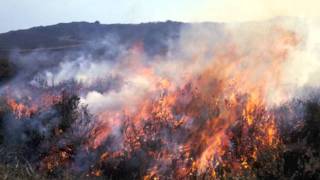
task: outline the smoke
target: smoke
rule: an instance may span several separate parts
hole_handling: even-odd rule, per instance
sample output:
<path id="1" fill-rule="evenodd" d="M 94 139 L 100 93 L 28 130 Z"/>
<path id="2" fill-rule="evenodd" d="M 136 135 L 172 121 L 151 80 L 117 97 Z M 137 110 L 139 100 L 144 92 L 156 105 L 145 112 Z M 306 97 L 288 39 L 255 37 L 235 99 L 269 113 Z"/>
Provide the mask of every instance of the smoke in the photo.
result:
<path id="1" fill-rule="evenodd" d="M 106 112 L 117 114 L 125 110 L 133 113 L 139 110 L 139 106 L 146 98 L 155 99 L 165 90 L 171 93 L 200 77 L 210 69 L 213 73 L 208 75 L 227 82 L 240 93 L 257 91 L 260 96 L 271 105 L 282 103 L 292 98 L 299 88 L 308 85 L 315 85 L 317 80 L 315 76 L 318 64 L 316 50 L 317 39 L 316 34 L 317 29 L 315 23 L 311 22 L 307 24 L 307 30 L 303 29 L 306 25 L 298 19 L 279 19 L 257 23 L 213 24 L 209 23 L 188 25 L 184 26 L 180 33 L 180 38 L 176 41 L 168 41 L 167 45 L 169 49 L 165 54 L 152 57 L 144 53 L 143 45 L 137 43 L 126 49 L 112 34 L 99 41 L 95 40 L 88 44 L 87 50 L 80 52 L 71 52 L 56 61 L 51 61 L 55 56 L 51 54 L 39 53 L 34 53 L 26 55 L 14 55 L 19 61 L 15 61 L 20 72 L 14 82 L 20 86 L 25 84 L 40 88 L 53 87 L 74 82 L 83 86 L 79 91 L 81 104 L 88 105 L 89 111 L 96 115 Z M 92 52 L 104 48 L 103 53 L 98 56 Z M 217 68 L 222 71 L 211 70 Z"/>
<path id="2" fill-rule="evenodd" d="M 18 86 L 26 85 L 36 87 L 40 89 L 62 85 L 74 81 L 82 86 L 79 92 L 81 104 L 87 104 L 90 111 L 94 114 L 98 114 L 102 112 L 120 112 L 125 109 L 132 112 L 137 111 L 140 103 L 146 98 L 157 98 L 163 89 L 173 92 L 191 82 L 209 69 L 220 67 L 221 71 L 215 71 L 211 76 L 231 82 L 238 81 L 233 86 L 242 93 L 258 90 L 263 92 L 258 96 L 262 96 L 271 104 L 277 104 L 290 98 L 288 93 L 296 92 L 296 89 L 304 86 L 317 84 L 316 76 L 319 63 L 317 59 L 317 27 L 315 22 L 308 22 L 306 30 L 300 30 L 306 25 L 298 20 L 287 19 L 283 20 L 274 20 L 258 23 L 220 24 L 196 24 L 184 26 L 180 33 L 180 38 L 176 41 L 168 41 L 167 45 L 169 48 L 166 54 L 151 57 L 143 52 L 143 45 L 137 43 L 126 49 L 119 41 L 117 37 L 110 35 L 104 38 L 99 42 L 95 40 L 88 44 L 87 50 L 79 52 L 71 52 L 61 57 L 51 54 L 37 52 L 26 55 L 12 54 L 19 73 L 11 82 Z M 104 53 L 97 56 L 94 51 L 101 48 Z M 13 88 L 15 92 L 18 88 Z"/>
<path id="3" fill-rule="evenodd" d="M 28 142 L 22 136 L 34 131 L 42 138 L 47 140 L 44 146 L 46 150 L 50 148 L 50 137 L 55 137 L 54 142 L 68 152 L 72 150 L 76 152 L 76 166 L 89 168 L 90 165 L 77 164 L 83 162 L 91 163 L 101 151 L 118 151 L 135 152 L 137 144 L 160 142 L 159 151 L 163 150 L 175 156 L 181 155 L 188 148 L 195 146 L 192 152 L 196 154 L 194 162 L 201 171 L 215 165 L 209 164 L 208 159 L 220 162 L 223 147 L 229 146 L 227 131 L 231 131 L 239 119 L 245 119 L 248 127 L 254 124 L 256 108 L 260 108 L 263 120 L 271 122 L 260 131 L 268 131 L 265 144 L 272 144 L 276 135 L 274 128 L 273 116 L 265 113 L 271 109 L 289 102 L 296 97 L 307 99 L 309 95 L 305 90 L 302 98 L 301 91 L 306 88 L 317 88 L 319 84 L 319 72 L 318 47 L 320 37 L 317 33 L 320 27 L 317 21 L 302 22 L 298 19 L 278 19 L 263 22 L 219 24 L 211 23 L 190 24 L 182 27 L 179 39 L 175 40 L 169 39 L 166 44 L 168 48 L 167 52 L 151 56 L 144 51 L 145 44 L 137 42 L 128 46 L 121 43 L 112 34 L 99 41 L 95 40 L 87 44 L 86 50 L 66 52 L 62 55 L 35 52 L 28 55 L 13 53 L 13 62 L 18 69 L 18 75 L 0 89 L 8 99 L 13 98 L 12 109 L 19 111 L 20 118 L 14 117 L 14 113 L 7 116 L 8 143 L 18 140 Z M 149 162 L 150 167 L 158 167 L 158 171 L 164 172 L 170 170 L 170 163 L 163 157 L 158 157 Z M 45 98 L 47 94 L 59 96 L 60 92 L 69 93 L 70 88 L 78 97 L 62 95 L 55 101 L 55 97 Z M 85 149 L 95 150 L 94 156 L 86 154 Z M 30 101 L 37 104 L 35 110 L 27 110 L 34 104 L 26 102 Z M 73 149 L 67 147 L 68 143 L 73 145 L 78 147 Z M 44 161 L 50 163 L 51 156 L 47 156 Z M 180 162 L 182 167 L 186 167 L 187 162 Z M 19 121 L 24 118 L 29 121 Z M 141 151 L 140 157 L 145 157 Z M 164 121 L 171 122 L 163 125 Z M 66 121 L 62 123 L 58 119 Z M 86 141 L 82 142 L 83 137 Z"/>
<path id="4" fill-rule="evenodd" d="M 218 2 L 212 1 L 204 2 L 200 12 L 197 12 L 196 20 L 201 20 L 203 21 L 209 18 L 214 21 L 218 21 L 231 23 L 236 22 L 259 21 L 264 21 L 271 18 L 285 17 L 314 18 L 319 17 L 319 13 L 316 7 L 319 5 L 319 2 L 315 0 L 304 0 L 306 1 L 298 0 L 293 1 L 287 0 L 278 1 L 276 0 L 240 0 L 238 1 L 226 0 L 222 2 Z"/>
<path id="5" fill-rule="evenodd" d="M 319 21 L 315 20 L 308 20 L 305 24 L 305 31 L 304 42 L 304 46 L 300 48 L 293 52 L 292 52 L 290 60 L 285 67 L 286 77 L 286 82 L 294 84 L 298 87 L 308 86 L 315 87 L 319 86 L 320 81 L 319 76 L 319 67 L 320 63 L 319 58 L 319 49 L 320 37 L 318 32 L 320 27 Z"/>

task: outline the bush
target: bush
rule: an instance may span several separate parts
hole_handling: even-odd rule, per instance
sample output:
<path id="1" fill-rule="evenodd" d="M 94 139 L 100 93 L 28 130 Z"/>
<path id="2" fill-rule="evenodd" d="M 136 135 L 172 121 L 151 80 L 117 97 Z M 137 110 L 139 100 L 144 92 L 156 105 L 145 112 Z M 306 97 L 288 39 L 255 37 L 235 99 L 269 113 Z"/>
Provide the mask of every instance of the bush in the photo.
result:
<path id="1" fill-rule="evenodd" d="M 0 82 L 4 80 L 9 79 L 14 73 L 13 67 L 11 63 L 10 64 L 9 59 L 3 59 L 5 58 L 1 59 L 0 60 Z"/>

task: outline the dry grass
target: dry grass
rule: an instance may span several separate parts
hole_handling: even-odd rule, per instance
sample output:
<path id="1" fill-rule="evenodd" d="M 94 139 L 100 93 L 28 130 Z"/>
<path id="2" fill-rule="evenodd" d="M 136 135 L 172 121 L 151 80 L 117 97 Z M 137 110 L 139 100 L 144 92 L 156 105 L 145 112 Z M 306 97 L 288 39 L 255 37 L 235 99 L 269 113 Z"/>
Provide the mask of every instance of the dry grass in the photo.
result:
<path id="1" fill-rule="evenodd" d="M 46 179 L 40 175 L 35 173 L 36 172 L 31 171 L 27 168 L 23 168 L 18 166 L 17 167 L 5 165 L 0 165 L 0 179 L 7 180 L 14 180 L 12 179 L 19 180 L 35 180 Z"/>

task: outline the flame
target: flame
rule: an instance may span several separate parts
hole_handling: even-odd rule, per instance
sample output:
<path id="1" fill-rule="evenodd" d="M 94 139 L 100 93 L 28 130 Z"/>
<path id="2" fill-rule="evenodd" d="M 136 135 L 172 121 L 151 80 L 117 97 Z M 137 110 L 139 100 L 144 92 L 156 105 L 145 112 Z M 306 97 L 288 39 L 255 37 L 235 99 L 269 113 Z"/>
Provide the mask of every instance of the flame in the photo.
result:
<path id="1" fill-rule="evenodd" d="M 281 102 L 286 96 L 281 85 L 282 67 L 288 58 L 291 49 L 298 45 L 299 39 L 295 33 L 279 28 L 273 28 L 275 36 L 265 43 L 255 39 L 252 43 L 257 46 L 258 51 L 251 51 L 233 41 L 215 49 L 216 55 L 203 65 L 202 54 L 208 47 L 199 47 L 199 54 L 194 54 L 191 63 L 188 67 L 184 67 L 186 72 L 178 78 L 167 75 L 159 74 L 156 65 L 142 63 L 143 44 L 139 43 L 134 46 L 130 57 L 118 66 L 123 67 L 130 66 L 133 75 L 128 78 L 128 84 L 140 85 L 144 87 L 128 94 L 135 97 L 126 97 L 125 102 L 115 109 L 109 108 L 97 111 L 95 115 L 95 126 L 90 133 L 89 138 L 85 144 L 85 150 L 97 152 L 99 159 L 88 174 L 90 176 L 102 176 L 104 172 L 102 168 L 104 164 L 113 159 L 129 159 L 139 152 L 144 152 L 146 164 L 143 175 L 144 179 L 163 179 L 167 177 L 182 179 L 208 173 L 211 179 L 219 179 L 218 167 L 229 167 L 237 171 L 245 169 L 251 169 L 254 163 L 259 157 L 259 153 L 264 150 L 276 148 L 280 143 L 277 130 L 277 120 L 269 104 Z M 8 98 L 8 104 L 18 118 L 29 117 L 40 108 L 49 107 L 61 98 L 59 96 L 49 95 L 43 95 L 37 100 L 32 100 L 37 106 L 28 106 Z M 73 148 L 61 149 L 54 147 L 43 160 L 43 169 L 51 171 L 58 167 L 67 166 L 72 158 Z M 99 152 L 111 139 L 117 139 L 107 151 Z M 57 129 L 56 136 L 60 136 L 64 133 Z M 274 96 L 272 92 L 276 92 L 281 96 Z M 193 71 L 200 63 L 201 68 Z M 123 98 L 119 92 L 117 98 Z"/>
<path id="2" fill-rule="evenodd" d="M 70 162 L 71 156 L 72 158 L 73 151 L 72 147 L 68 146 L 67 146 L 64 148 L 59 149 L 56 147 L 52 147 L 52 148 L 47 156 L 45 156 L 41 163 L 40 168 L 41 170 L 45 170 L 48 172 L 53 172 L 56 168 L 64 166 L 67 166 Z"/>
<path id="3" fill-rule="evenodd" d="M 54 104 L 60 101 L 61 100 L 61 96 L 47 93 L 43 93 L 42 95 L 41 93 L 37 99 L 33 99 L 31 96 L 26 99 L 19 100 L 22 102 L 19 102 L 18 98 L 11 97 L 13 96 L 11 95 L 7 95 L 6 99 L 6 103 L 12 111 L 15 116 L 17 119 L 30 118 L 33 114 L 37 113 L 40 109 L 47 109 L 51 107 Z"/>
<path id="4" fill-rule="evenodd" d="M 121 112 L 125 112 L 124 149 L 129 154 L 139 149 L 143 149 L 146 143 L 159 143 L 159 149 L 146 149 L 149 156 L 156 160 L 143 179 L 161 179 L 163 166 L 170 166 L 173 160 L 176 162 L 175 176 L 182 178 L 194 174 L 201 174 L 210 170 L 212 178 L 217 176 L 215 169 L 219 166 L 227 166 L 226 159 L 230 150 L 232 137 L 236 138 L 236 133 L 229 130 L 236 124 L 241 124 L 240 128 L 241 140 L 250 142 L 250 147 L 239 147 L 235 151 L 241 151 L 241 158 L 230 156 L 232 169 L 250 169 L 252 165 L 251 159 L 257 160 L 259 151 L 270 148 L 275 148 L 279 143 L 275 117 L 269 109 L 269 97 L 270 89 L 281 91 L 281 67 L 288 57 L 289 50 L 298 44 L 298 39 L 294 33 L 279 29 L 275 29 L 277 36 L 270 44 L 261 43 L 261 48 L 265 48 L 264 54 L 253 52 L 249 55 L 239 51 L 236 44 L 227 45 L 222 52 L 218 52 L 215 58 L 198 76 L 185 76 L 187 82 L 179 86 L 169 79 L 163 79 L 156 76 L 152 69 L 142 69 L 142 77 L 158 82 L 157 88 L 137 105 L 137 111 L 131 111 L 124 108 Z M 109 132 L 110 127 L 118 127 L 121 120 L 113 121 L 115 115 L 103 116 L 110 125 L 104 131 Z M 170 139 L 160 133 L 168 128 Z M 96 136 L 95 141 L 101 142 L 101 136 Z M 180 132 L 184 132 L 186 137 L 179 137 Z M 101 159 L 105 161 L 107 156 L 102 154 Z M 102 139 L 106 139 L 110 133 L 106 133 Z M 162 94 L 154 98 L 151 94 Z M 275 102 L 282 100 L 271 99 Z M 171 149 L 167 147 L 180 147 Z M 101 144 L 97 143 L 95 148 Z M 251 129 L 256 129 L 253 133 Z M 171 140 L 175 138 L 180 140 Z"/>
<path id="5" fill-rule="evenodd" d="M 7 103 L 9 107 L 17 118 L 20 119 L 27 117 L 29 117 L 34 113 L 37 111 L 37 106 L 28 106 L 22 103 L 19 103 L 13 99 L 7 99 Z"/>

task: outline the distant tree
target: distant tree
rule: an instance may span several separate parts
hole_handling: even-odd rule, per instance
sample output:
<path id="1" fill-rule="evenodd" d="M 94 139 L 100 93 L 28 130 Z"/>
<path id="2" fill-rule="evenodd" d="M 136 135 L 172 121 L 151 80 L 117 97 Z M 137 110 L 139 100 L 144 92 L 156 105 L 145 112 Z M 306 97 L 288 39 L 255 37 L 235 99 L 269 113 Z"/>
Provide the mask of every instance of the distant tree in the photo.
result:
<path id="1" fill-rule="evenodd" d="M 11 77 L 13 74 L 13 68 L 11 64 L 10 64 L 8 59 L 3 58 L 1 59 L 0 60 L 0 82 Z"/>

